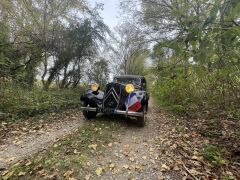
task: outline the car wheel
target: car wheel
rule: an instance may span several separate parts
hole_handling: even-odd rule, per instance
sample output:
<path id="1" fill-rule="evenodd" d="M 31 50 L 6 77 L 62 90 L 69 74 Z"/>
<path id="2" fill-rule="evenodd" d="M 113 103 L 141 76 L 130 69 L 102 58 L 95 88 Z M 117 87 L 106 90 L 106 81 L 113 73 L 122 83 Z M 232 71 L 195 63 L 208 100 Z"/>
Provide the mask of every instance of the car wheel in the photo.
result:
<path id="1" fill-rule="evenodd" d="M 95 118 L 97 114 L 97 112 L 89 111 L 84 110 L 83 113 L 84 117 L 89 120 Z M 84 106 L 88 106 L 89 105 L 84 103 Z"/>
<path id="2" fill-rule="evenodd" d="M 143 116 L 139 117 L 137 117 L 137 122 L 139 127 L 144 127 L 145 125 L 146 116 L 145 115 L 146 111 L 146 107 L 144 106 L 143 106 L 140 111 L 141 112 L 143 112 Z"/>

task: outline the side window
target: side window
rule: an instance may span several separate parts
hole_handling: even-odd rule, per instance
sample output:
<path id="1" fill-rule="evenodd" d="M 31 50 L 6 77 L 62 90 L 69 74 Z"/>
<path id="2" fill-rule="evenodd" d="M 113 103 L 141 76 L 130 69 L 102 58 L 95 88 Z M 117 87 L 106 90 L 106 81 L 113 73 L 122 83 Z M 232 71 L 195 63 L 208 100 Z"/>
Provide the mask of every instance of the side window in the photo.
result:
<path id="1" fill-rule="evenodd" d="M 146 90 L 147 86 L 146 81 L 145 79 L 142 79 L 142 82 L 143 90 Z"/>

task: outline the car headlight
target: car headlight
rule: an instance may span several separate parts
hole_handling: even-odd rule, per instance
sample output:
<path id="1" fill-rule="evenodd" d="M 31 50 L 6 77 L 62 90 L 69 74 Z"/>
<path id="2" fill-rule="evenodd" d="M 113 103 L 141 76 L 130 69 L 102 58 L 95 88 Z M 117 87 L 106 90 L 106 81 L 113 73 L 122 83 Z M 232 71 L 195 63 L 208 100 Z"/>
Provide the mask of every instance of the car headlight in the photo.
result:
<path id="1" fill-rule="evenodd" d="M 93 83 L 92 85 L 91 83 L 91 90 L 94 91 L 94 92 L 99 90 L 99 85 L 97 83 Z"/>
<path id="2" fill-rule="evenodd" d="M 132 93 L 134 91 L 134 87 L 133 84 L 127 84 L 125 87 L 126 92 L 128 93 Z"/>

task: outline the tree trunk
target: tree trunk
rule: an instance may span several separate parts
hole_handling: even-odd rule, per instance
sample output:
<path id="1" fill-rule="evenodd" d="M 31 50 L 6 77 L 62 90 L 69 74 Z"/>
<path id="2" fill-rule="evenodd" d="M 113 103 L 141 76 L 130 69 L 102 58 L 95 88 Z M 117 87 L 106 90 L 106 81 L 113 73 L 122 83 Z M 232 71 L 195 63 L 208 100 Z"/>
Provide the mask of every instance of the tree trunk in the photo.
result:
<path id="1" fill-rule="evenodd" d="M 43 31 L 44 39 L 44 60 L 43 64 L 44 66 L 44 70 L 43 74 L 41 78 L 42 78 L 42 83 L 44 88 L 46 88 L 45 77 L 47 73 L 47 64 L 48 66 L 47 59 L 47 45 L 46 30 L 46 25 L 47 11 L 46 13 L 47 7 L 47 3 L 46 1 L 48 0 L 45 0 L 44 3 L 44 13 L 43 11 L 44 21 L 43 23 L 44 27 L 44 33 Z"/>

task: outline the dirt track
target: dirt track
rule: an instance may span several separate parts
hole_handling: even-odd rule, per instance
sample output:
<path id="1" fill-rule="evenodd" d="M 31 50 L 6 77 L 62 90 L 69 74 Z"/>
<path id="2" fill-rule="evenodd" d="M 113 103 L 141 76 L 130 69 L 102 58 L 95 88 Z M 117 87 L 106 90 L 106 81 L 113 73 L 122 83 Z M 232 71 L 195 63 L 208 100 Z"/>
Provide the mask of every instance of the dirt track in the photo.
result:
<path id="1" fill-rule="evenodd" d="M 16 128 L 18 130 L 9 129 L 7 133 L 13 135 L 6 138 L 4 145 L 1 146 L 0 151 L 0 170 L 6 169 L 11 165 L 17 162 L 29 157 L 34 154 L 44 149 L 45 149 L 58 139 L 63 137 L 77 129 L 81 127 L 84 123 L 83 119 L 79 110 L 74 110 L 75 113 L 71 115 L 59 114 L 58 120 L 51 122 L 43 122 L 41 121 L 37 123 L 41 124 L 34 128 L 30 124 L 28 129 L 22 125 Z M 26 129 L 28 130 L 26 132 L 22 131 Z M 32 129 L 30 129 L 30 125 Z"/>
<path id="2" fill-rule="evenodd" d="M 147 117 L 147 122 L 144 128 L 137 127 L 135 123 L 130 121 L 123 122 L 123 117 L 115 120 L 121 122 L 123 125 L 116 141 L 111 143 L 107 149 L 99 156 L 92 158 L 81 173 L 87 179 L 159 179 L 163 178 L 170 179 L 177 179 L 181 178 L 179 170 L 175 164 L 174 156 L 172 149 L 177 148 L 168 140 L 168 134 L 174 130 L 169 123 L 168 118 L 157 109 L 153 104 L 151 100 L 149 110 Z M 7 145 L 0 151 L 0 165 L 2 169 L 6 168 L 15 163 L 29 157 L 35 153 L 44 149 L 45 149 L 58 139 L 74 131 L 85 124 L 80 112 L 76 111 L 74 115 L 74 111 L 64 117 L 59 116 L 59 120 L 53 122 L 48 129 L 40 129 L 36 132 L 24 135 L 19 137 L 15 142 L 13 137 L 9 137 Z M 96 172 L 99 168 L 103 170 L 98 176 Z"/>
<path id="3" fill-rule="evenodd" d="M 67 177 L 87 180 L 94 179 L 180 179 L 223 179 L 222 177 L 229 176 L 233 179 L 239 179 L 239 156 L 236 154 L 230 163 L 227 158 L 223 161 L 226 165 L 218 169 L 203 157 L 203 149 L 206 144 L 210 144 L 212 139 L 202 135 L 200 130 L 204 129 L 204 120 L 193 121 L 188 121 L 183 118 L 174 116 L 161 110 L 150 101 L 149 111 L 147 115 L 147 122 L 144 128 L 137 127 L 135 122 L 131 120 L 127 120 L 123 117 L 97 117 L 90 123 L 84 120 L 81 112 L 77 109 L 35 117 L 29 120 L 24 120 L 19 123 L 13 122 L 2 122 L 0 132 L 0 174 L 11 165 L 24 159 L 28 159 L 17 165 L 24 167 L 34 153 L 46 149 L 58 139 L 67 140 L 73 146 L 67 146 L 67 149 L 59 144 L 59 149 L 57 153 L 63 154 L 66 161 L 70 157 L 78 158 L 78 153 L 83 154 L 87 157 L 87 161 L 81 161 L 80 165 L 69 164 L 69 169 L 62 169 L 62 171 L 57 171 L 49 176 L 59 179 L 66 177 L 66 173 L 70 173 Z M 74 152 L 82 145 L 81 132 L 87 127 L 91 127 L 87 137 L 91 140 L 84 143 L 88 148 Z M 106 132 L 110 134 L 107 139 L 96 137 L 96 131 L 93 127 L 99 123 L 102 124 L 102 130 L 97 129 L 97 133 Z M 109 132 L 108 127 L 103 125 L 108 121 L 118 125 L 118 129 Z M 39 177 L 38 171 L 34 171 L 33 175 L 29 171 L 27 177 Z M 105 147 L 99 151 L 87 145 L 95 145 L 95 147 Z M 223 121 L 232 127 L 237 124 L 229 121 Z M 66 153 L 69 147 L 73 154 L 69 156 Z M 73 133 L 72 137 L 62 138 L 69 133 Z M 78 138 L 76 140 L 74 132 L 78 129 Z M 38 167 L 38 160 L 32 168 Z M 41 158 L 46 151 L 38 154 Z M 26 179 L 24 175 L 20 178 Z M 71 168 L 74 167 L 74 172 Z M 10 175 L 12 171 L 9 171 Z M 116 121 L 117 123 L 111 122 Z"/>
<path id="4" fill-rule="evenodd" d="M 168 149 L 169 145 L 169 141 L 165 138 L 166 133 L 172 130 L 170 126 L 168 126 L 167 118 L 162 114 L 155 108 L 151 100 L 150 104 L 149 111 L 147 115 L 147 122 L 145 127 L 143 128 L 136 127 L 133 122 L 128 122 L 123 131 L 118 134 L 119 140 L 110 144 L 112 146 L 106 150 L 103 155 L 98 157 L 91 162 L 91 166 L 89 170 L 91 173 L 86 175 L 86 177 L 90 177 L 94 179 L 159 179 L 163 178 L 170 179 L 181 179 L 180 174 L 176 171 L 170 169 L 169 165 L 172 161 L 172 153 L 170 149 Z M 103 168 L 103 172 L 101 176 L 97 176 L 95 170 L 99 168 Z M 174 166 L 174 163 L 171 164 Z"/>

